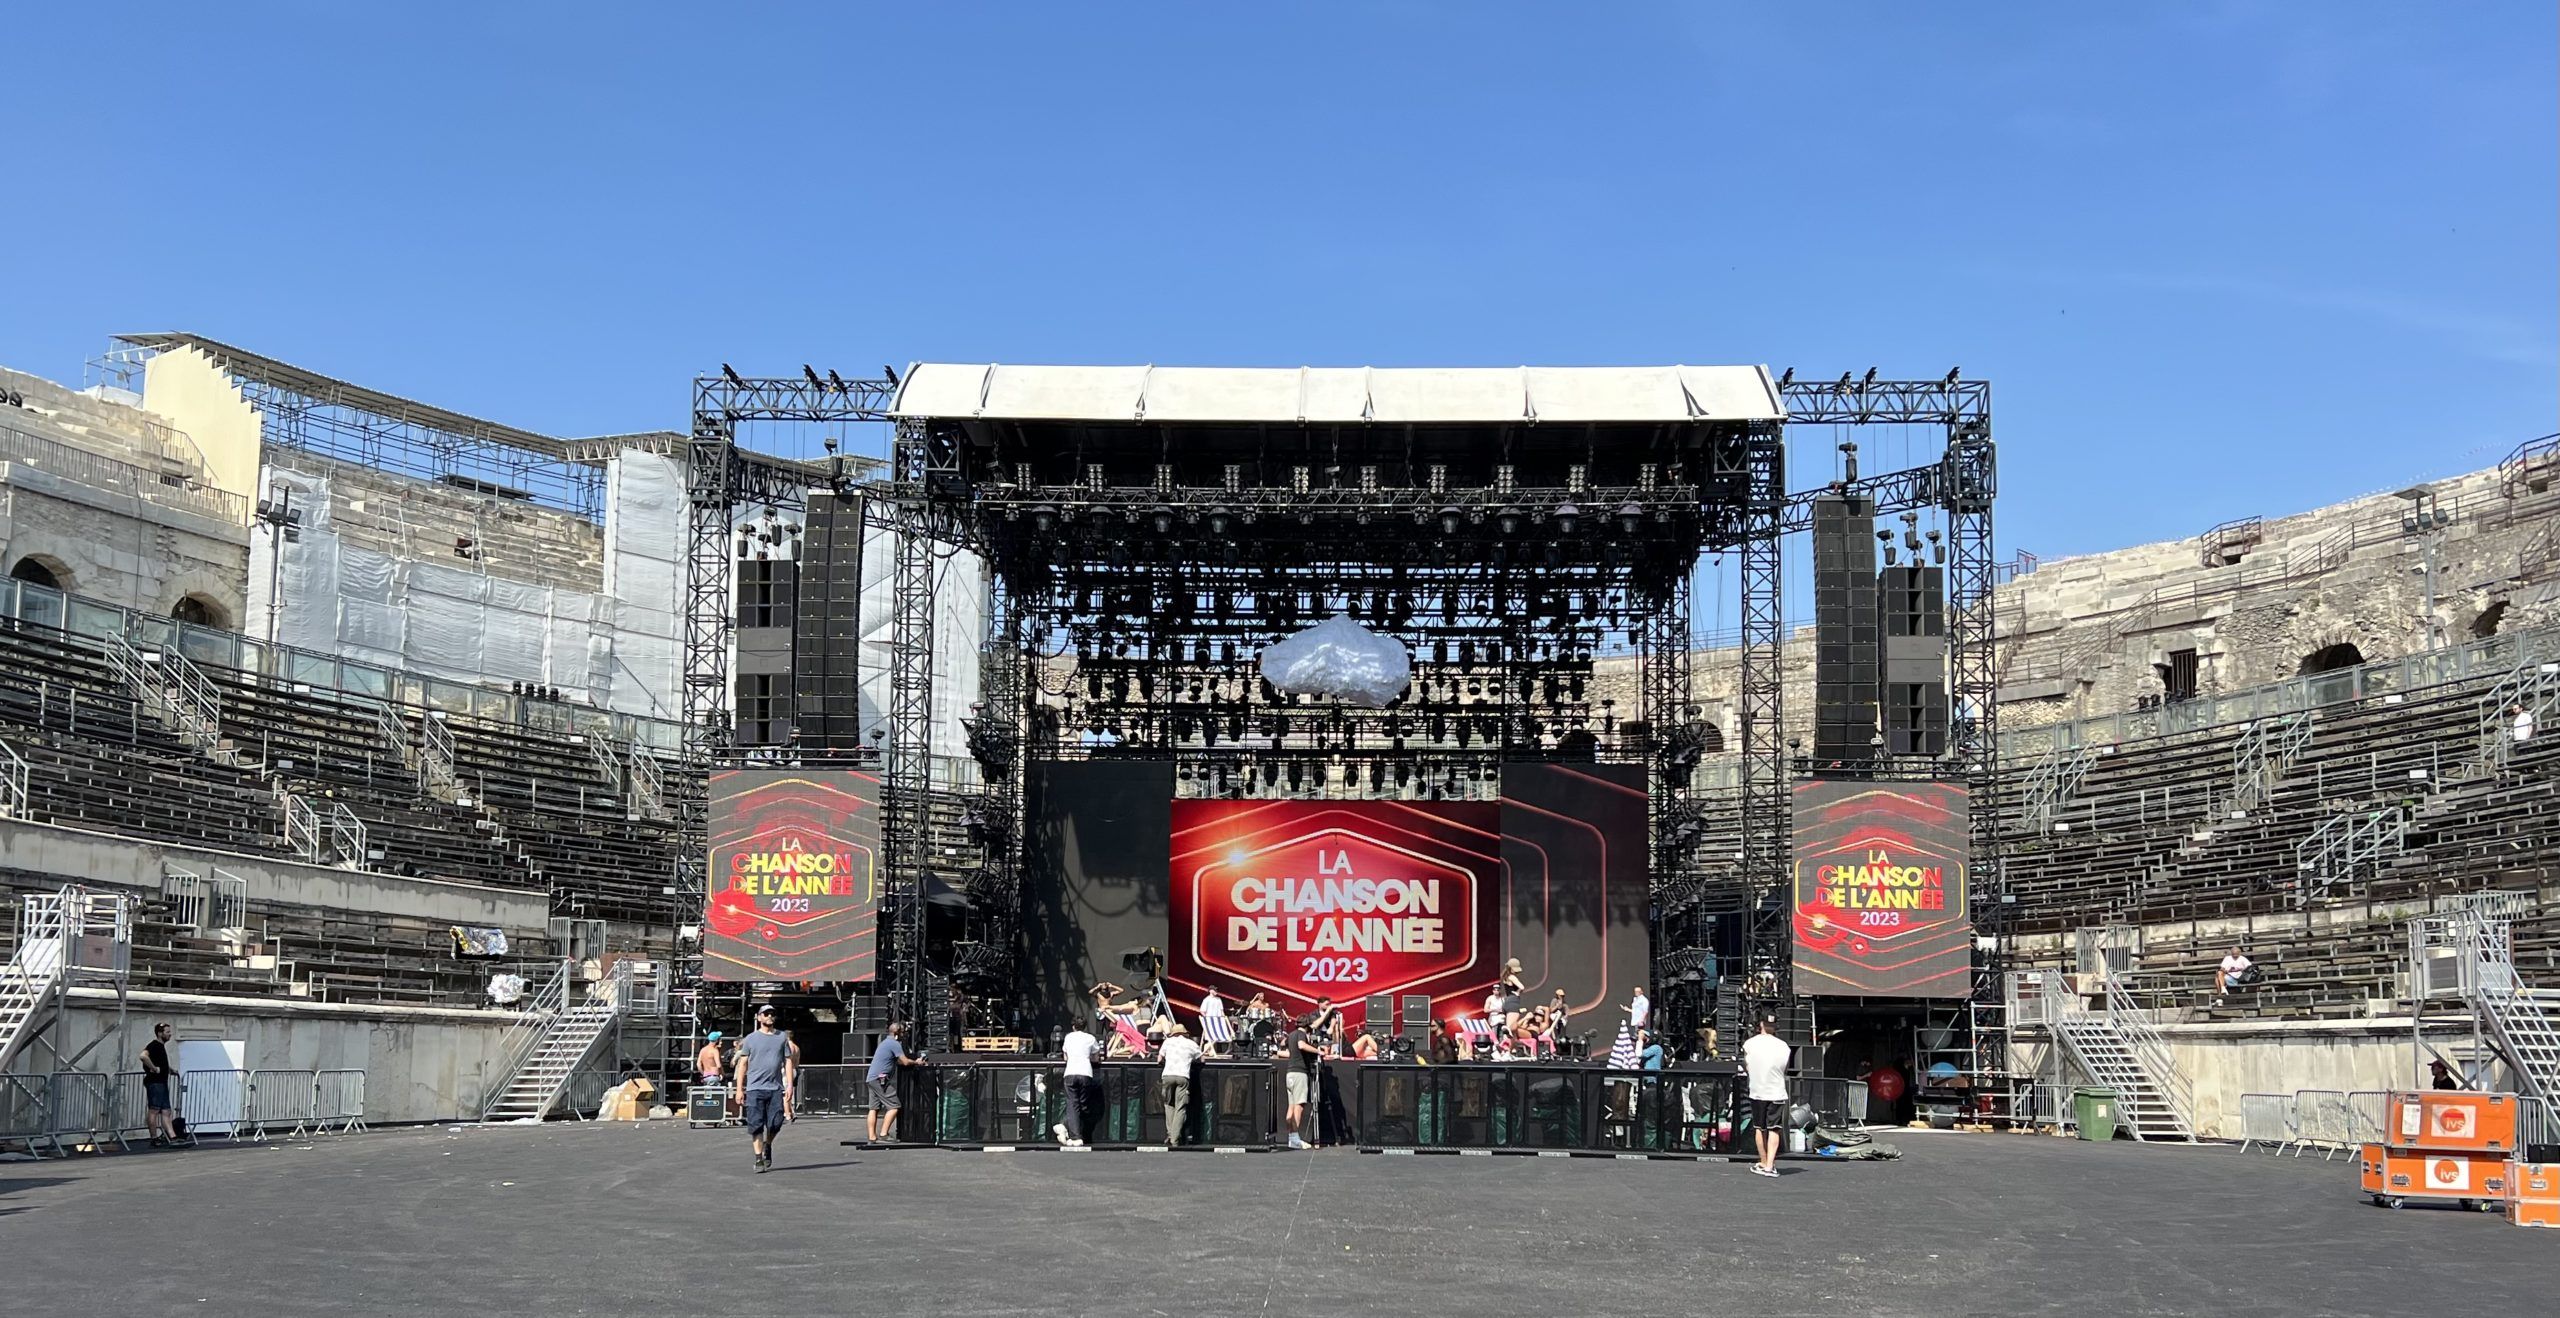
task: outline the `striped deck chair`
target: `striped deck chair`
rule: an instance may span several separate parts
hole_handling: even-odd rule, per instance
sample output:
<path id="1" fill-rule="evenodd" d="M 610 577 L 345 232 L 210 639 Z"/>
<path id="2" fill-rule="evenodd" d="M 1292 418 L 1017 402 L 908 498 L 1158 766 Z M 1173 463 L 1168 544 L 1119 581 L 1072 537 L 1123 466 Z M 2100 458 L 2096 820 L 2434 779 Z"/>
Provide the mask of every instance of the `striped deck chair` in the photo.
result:
<path id="1" fill-rule="evenodd" d="M 1465 1049 L 1474 1056 L 1481 1057 L 1489 1056 L 1496 1042 L 1496 1033 L 1489 1017 L 1452 1017 L 1451 1025 Z"/>
<path id="2" fill-rule="evenodd" d="M 1128 1047 L 1130 1057 L 1144 1057 L 1148 1055 L 1148 1042 L 1146 1036 L 1140 1029 L 1131 1015 L 1115 1013 L 1112 1018 L 1113 1029 L 1117 1037 Z"/>
<path id="3" fill-rule="evenodd" d="M 1231 1047 L 1234 1041 L 1234 1033 L 1228 1017 L 1222 1013 L 1211 1015 L 1204 1015 L 1201 1019 L 1202 1042 L 1209 1047 L 1223 1050 Z"/>

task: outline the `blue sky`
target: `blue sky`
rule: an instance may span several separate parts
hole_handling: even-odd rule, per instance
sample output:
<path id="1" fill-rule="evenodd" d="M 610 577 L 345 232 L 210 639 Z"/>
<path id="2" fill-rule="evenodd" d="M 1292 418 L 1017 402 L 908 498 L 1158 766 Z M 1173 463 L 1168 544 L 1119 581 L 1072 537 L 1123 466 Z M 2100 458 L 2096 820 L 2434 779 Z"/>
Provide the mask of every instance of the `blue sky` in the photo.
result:
<path id="1" fill-rule="evenodd" d="M 2554 425 L 2560 351 L 2554 7 L 2545 0 L 2437 6 L 2322 4 L 1589 6 L 1466 4 L 905 7 L 420 5 L 35 6 L 13 18 L 0 121 L 7 123 L 0 362 L 70 380 L 115 330 L 191 329 L 366 383 L 556 434 L 683 426 L 688 377 L 728 360 L 748 370 L 863 369 L 917 359 L 1248 364 L 1725 363 L 1991 378 L 2004 468 L 2000 545 L 2050 556 L 2190 535 L 2227 516 L 2282 512 L 2486 464 Z M 1922 440 L 1880 436 L 1892 466 Z"/>

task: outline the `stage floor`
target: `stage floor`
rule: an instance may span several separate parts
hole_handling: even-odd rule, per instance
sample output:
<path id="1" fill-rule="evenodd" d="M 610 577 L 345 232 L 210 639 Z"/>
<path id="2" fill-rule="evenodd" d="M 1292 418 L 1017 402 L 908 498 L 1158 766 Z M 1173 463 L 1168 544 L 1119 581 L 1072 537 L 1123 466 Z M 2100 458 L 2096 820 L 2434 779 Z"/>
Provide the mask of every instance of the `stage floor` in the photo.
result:
<path id="1" fill-rule="evenodd" d="M 1726 1162 L 1297 1154 L 997 1153 L 843 1148 L 859 1123 L 830 1120 L 790 1128 L 774 1173 L 754 1175 L 743 1132 L 657 1124 L 402 1130 L 327 1141 L 0 1165 L 0 1242 L 12 1312 L 71 1314 L 107 1301 L 122 1312 L 279 1315 L 424 1312 L 670 1314 L 1396 1314 L 1399 1318 L 1712 1313 L 1774 1315 L 2524 1313 L 2545 1306 L 2560 1234 L 2517 1229 L 2485 1214 L 2371 1208 L 2357 1195 L 2354 1164 L 2185 1147 L 2094 1146 L 2041 1137 L 1889 1132 L 1907 1156 L 1893 1163 L 1793 1163 L 1773 1182 Z"/>

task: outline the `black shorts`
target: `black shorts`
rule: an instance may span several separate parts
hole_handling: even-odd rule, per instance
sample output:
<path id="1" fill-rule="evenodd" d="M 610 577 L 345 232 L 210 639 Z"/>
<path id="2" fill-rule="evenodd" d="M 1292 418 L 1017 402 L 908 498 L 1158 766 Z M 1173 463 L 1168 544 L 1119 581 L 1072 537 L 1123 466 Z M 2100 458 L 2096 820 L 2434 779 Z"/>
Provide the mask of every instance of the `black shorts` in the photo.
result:
<path id="1" fill-rule="evenodd" d="M 893 1077 L 888 1079 L 874 1078 L 869 1079 L 869 1110 L 876 1112 L 897 1112 L 900 1108 L 901 1102 L 896 1083 Z"/>
<path id="2" fill-rule="evenodd" d="M 1751 1119 L 1755 1130 L 1784 1131 L 1789 1103 L 1785 1100 L 1769 1100 L 1751 1099 Z"/>
<path id="3" fill-rule="evenodd" d="M 769 1134 L 778 1131 L 783 1122 L 783 1092 L 779 1089 L 750 1089 L 744 1095 L 743 1118 L 745 1127 L 753 1134 Z"/>
<path id="4" fill-rule="evenodd" d="M 173 1109 L 169 1083 L 165 1080 L 145 1080 L 147 1107 L 153 1111 L 168 1111 Z"/>

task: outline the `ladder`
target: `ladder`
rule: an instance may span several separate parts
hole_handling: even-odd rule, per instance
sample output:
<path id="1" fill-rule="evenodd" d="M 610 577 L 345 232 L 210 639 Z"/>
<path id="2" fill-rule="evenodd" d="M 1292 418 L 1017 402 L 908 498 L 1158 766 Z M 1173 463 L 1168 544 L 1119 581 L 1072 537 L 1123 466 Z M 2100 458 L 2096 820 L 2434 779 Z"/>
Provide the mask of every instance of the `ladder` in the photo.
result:
<path id="1" fill-rule="evenodd" d="M 603 1035 L 628 1011 L 632 978 L 630 961 L 618 963 L 615 974 L 593 995 L 573 1006 L 566 1005 L 574 962 L 564 961 L 520 1025 L 525 1037 L 511 1063 L 490 1090 L 481 1113 L 482 1122 L 538 1122 L 547 1118 L 564 1098 L 578 1069 Z"/>

